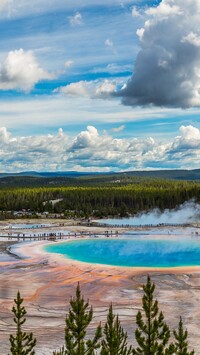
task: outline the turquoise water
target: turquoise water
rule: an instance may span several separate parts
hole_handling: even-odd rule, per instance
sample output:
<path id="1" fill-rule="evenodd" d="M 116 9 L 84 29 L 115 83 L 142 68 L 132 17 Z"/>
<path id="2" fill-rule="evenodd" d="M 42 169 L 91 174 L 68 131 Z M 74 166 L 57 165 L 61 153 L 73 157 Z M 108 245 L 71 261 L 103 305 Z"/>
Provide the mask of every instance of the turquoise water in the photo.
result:
<path id="1" fill-rule="evenodd" d="M 21 223 L 17 223 L 15 224 L 9 225 L 9 228 L 14 229 L 31 229 L 42 228 L 52 226 L 49 224 L 29 224 Z"/>
<path id="2" fill-rule="evenodd" d="M 145 237 L 135 237 L 127 239 L 86 239 L 71 241 L 64 243 L 56 243 L 45 247 L 45 251 L 60 254 L 71 259 L 83 262 L 128 267 L 161 267 L 165 268 L 169 267 L 188 266 L 200 266 L 200 239 L 192 237 L 179 237 L 168 240 L 156 239 Z"/>

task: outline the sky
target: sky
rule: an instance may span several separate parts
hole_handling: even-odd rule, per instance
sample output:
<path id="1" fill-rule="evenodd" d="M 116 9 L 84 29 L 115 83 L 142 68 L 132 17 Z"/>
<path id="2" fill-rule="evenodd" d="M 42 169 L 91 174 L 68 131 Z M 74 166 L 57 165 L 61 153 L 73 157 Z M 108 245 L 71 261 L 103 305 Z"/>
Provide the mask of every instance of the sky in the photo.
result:
<path id="1" fill-rule="evenodd" d="M 31 0 L 0 0 L 0 172 L 41 171 L 64 171 L 99 172 L 168 169 L 196 169 L 200 167 L 200 0 Z"/>

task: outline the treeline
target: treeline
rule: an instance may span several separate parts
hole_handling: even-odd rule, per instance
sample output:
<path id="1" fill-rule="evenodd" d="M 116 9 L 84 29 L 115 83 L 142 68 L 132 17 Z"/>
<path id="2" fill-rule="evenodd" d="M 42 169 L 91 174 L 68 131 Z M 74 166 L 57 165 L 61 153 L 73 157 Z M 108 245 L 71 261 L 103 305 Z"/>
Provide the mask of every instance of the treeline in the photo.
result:
<path id="1" fill-rule="evenodd" d="M 135 343 L 131 344 L 126 331 L 122 327 L 120 321 L 119 316 L 114 314 L 112 304 L 110 305 L 106 321 L 103 327 L 100 322 L 92 336 L 88 336 L 88 328 L 93 318 L 93 310 L 88 301 L 86 302 L 81 294 L 80 287 L 78 283 L 75 296 L 70 299 L 70 307 L 65 320 L 65 325 L 64 344 L 60 344 L 60 349 L 53 351 L 53 355 L 94 355 L 98 354 L 103 355 L 168 355 L 172 354 L 177 355 L 194 355 L 194 351 L 188 351 L 188 332 L 184 327 L 181 317 L 177 329 L 171 332 L 164 318 L 163 313 L 159 311 L 158 301 L 154 299 L 154 294 L 155 286 L 148 275 L 146 285 L 143 285 L 142 311 L 138 311 L 136 318 L 137 327 L 135 333 Z M 28 333 L 24 331 L 24 327 L 26 311 L 23 305 L 23 300 L 18 292 L 16 300 L 12 310 L 14 314 L 14 321 L 16 325 L 16 333 L 10 336 L 10 354 L 15 355 L 34 355 L 37 341 L 32 332 Z"/>
<path id="2" fill-rule="evenodd" d="M 195 199 L 198 203 L 200 200 L 200 183 L 180 181 L 151 180 L 147 179 L 133 184 L 129 184 L 125 186 L 104 186 L 86 187 L 34 188 L 22 188 L 0 189 L 0 208 L 1 214 L 5 214 L 9 210 L 12 215 L 12 211 L 31 210 L 33 214 L 37 212 L 63 213 L 67 216 L 77 217 L 84 216 L 92 216 L 101 217 L 110 215 L 114 216 L 118 215 L 123 216 L 149 210 L 156 208 L 163 210 L 166 208 L 172 209 L 188 200 Z M 52 203 L 52 200 L 60 199 L 61 201 L 57 203 Z"/>

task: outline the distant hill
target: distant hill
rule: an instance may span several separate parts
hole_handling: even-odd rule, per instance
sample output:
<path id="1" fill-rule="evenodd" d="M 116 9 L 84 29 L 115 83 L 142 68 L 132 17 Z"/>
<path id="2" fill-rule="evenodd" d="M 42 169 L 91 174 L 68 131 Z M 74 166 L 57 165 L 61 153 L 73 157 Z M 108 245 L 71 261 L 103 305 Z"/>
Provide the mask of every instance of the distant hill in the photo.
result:
<path id="1" fill-rule="evenodd" d="M 146 177 L 150 177 L 166 179 L 170 179 L 187 180 L 200 180 L 200 169 L 196 169 L 192 170 L 159 170 L 153 171 L 155 170 L 149 171 L 134 171 L 126 173 L 127 175 L 131 176 Z"/>
<path id="2" fill-rule="evenodd" d="M 49 187 L 72 186 L 79 186 L 116 185 L 124 185 L 136 183 L 143 183 L 147 179 L 185 180 L 196 181 L 200 181 L 200 169 L 196 169 L 194 170 L 163 170 L 141 171 L 132 171 L 116 173 L 112 172 L 108 173 L 99 173 L 87 172 L 85 173 L 73 171 L 65 172 L 37 172 L 31 171 L 16 173 L 0 173 L 0 187 L 4 188 L 9 187 Z"/>
<path id="3" fill-rule="evenodd" d="M 71 177 L 76 176 L 74 177 L 89 175 L 97 175 L 101 173 L 88 173 L 72 171 L 64 172 L 42 172 L 28 171 L 24 171 L 26 172 L 12 173 L 0 173 L 0 178 L 8 177 L 13 176 L 11 177 L 22 176 L 41 177 Z"/>
<path id="4" fill-rule="evenodd" d="M 46 178 L 59 177 L 70 177 L 74 178 L 81 177 L 89 177 L 94 176 L 92 177 L 109 176 L 116 176 L 123 175 L 141 177 L 149 177 L 169 179 L 192 180 L 200 180 L 200 169 L 195 169 L 193 170 L 151 170 L 120 172 L 121 173 L 115 172 L 104 173 L 90 172 L 64 171 L 58 172 L 42 172 L 28 171 L 17 173 L 0 173 L 0 178 L 9 177 L 42 177 Z"/>

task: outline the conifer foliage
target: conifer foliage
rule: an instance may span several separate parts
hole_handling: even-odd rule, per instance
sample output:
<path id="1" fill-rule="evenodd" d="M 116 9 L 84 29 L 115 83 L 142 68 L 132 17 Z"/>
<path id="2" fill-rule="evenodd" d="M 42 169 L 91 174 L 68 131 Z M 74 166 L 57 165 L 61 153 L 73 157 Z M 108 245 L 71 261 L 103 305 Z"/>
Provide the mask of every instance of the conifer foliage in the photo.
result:
<path id="1" fill-rule="evenodd" d="M 153 294 L 155 289 L 155 285 L 151 281 L 150 277 L 148 275 L 146 285 L 143 285 L 144 295 L 142 299 L 142 304 L 145 317 L 143 318 L 141 311 L 138 312 L 136 318 L 137 328 L 135 332 L 135 337 L 138 344 L 137 348 L 132 350 L 134 355 L 153 355 L 168 354 L 173 353 L 174 348 L 172 344 L 168 347 L 167 347 L 170 337 L 170 331 L 166 323 L 165 324 L 163 313 L 159 311 L 158 305 L 158 301 L 154 299 Z"/>
<path id="2" fill-rule="evenodd" d="M 112 303 L 109 308 L 109 311 L 107 317 L 107 321 L 105 325 L 103 333 L 104 333 L 104 339 L 102 343 L 101 355 L 128 355 L 132 354 L 132 347 L 127 345 L 127 333 L 122 329 L 119 319 L 117 314 L 117 316 L 113 314 L 113 310 Z"/>
<path id="3" fill-rule="evenodd" d="M 65 355 L 65 351 L 63 346 L 60 350 L 56 351 L 53 352 L 53 355 Z"/>
<path id="4" fill-rule="evenodd" d="M 188 339 L 188 334 L 187 330 L 184 330 L 183 325 L 182 319 L 180 316 L 179 326 L 177 332 L 175 329 L 173 332 L 175 340 L 175 351 L 176 355 L 194 355 L 194 351 L 189 352 L 188 349 L 188 344 L 187 337 Z"/>
<path id="5" fill-rule="evenodd" d="M 100 339 L 101 341 L 102 334 L 101 325 L 98 326 L 93 339 L 86 339 L 87 329 L 88 325 L 91 323 L 93 316 L 93 311 L 92 307 L 89 307 L 89 303 L 85 301 L 81 294 L 80 287 L 78 283 L 75 297 L 72 298 L 70 302 L 70 307 L 68 315 L 66 317 L 65 340 L 65 347 L 66 345 L 65 354 L 68 355 L 94 355 L 96 349 L 100 348 L 101 344 Z"/>
<path id="6" fill-rule="evenodd" d="M 31 333 L 27 333 L 22 330 L 22 326 L 26 321 L 25 315 L 27 313 L 24 307 L 23 305 L 22 307 L 23 299 L 20 295 L 19 291 L 18 290 L 17 297 L 14 301 L 16 306 L 13 306 L 12 311 L 14 314 L 14 321 L 16 325 L 16 333 L 14 337 L 14 335 L 10 335 L 10 351 L 12 355 L 34 355 L 35 353 L 34 348 L 36 344 L 36 339 L 33 338 L 33 334 Z"/>

